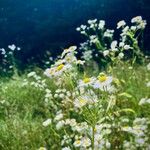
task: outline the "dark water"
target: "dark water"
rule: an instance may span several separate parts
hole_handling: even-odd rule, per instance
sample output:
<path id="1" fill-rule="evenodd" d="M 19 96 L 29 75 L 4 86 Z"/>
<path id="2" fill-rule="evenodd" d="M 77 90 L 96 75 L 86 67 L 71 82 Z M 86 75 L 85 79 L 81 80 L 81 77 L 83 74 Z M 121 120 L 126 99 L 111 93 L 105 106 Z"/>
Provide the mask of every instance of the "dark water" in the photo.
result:
<path id="1" fill-rule="evenodd" d="M 108 27 L 115 28 L 117 21 L 124 19 L 128 21 L 133 17 L 139 15 L 146 19 L 149 25 L 150 17 L 150 4 L 149 0 L 0 0 L 0 47 L 7 47 L 8 44 L 13 44 L 13 43 L 22 48 L 22 51 L 19 56 L 18 56 L 22 63 L 26 64 L 28 59 L 35 57 L 35 62 L 40 62 L 45 51 L 48 50 L 55 56 L 59 53 L 61 49 L 69 45 L 78 44 L 83 40 L 79 33 L 75 30 L 80 24 L 85 23 L 88 19 L 97 18 L 106 20 Z M 150 33 L 148 25 L 145 34 L 145 50 L 147 53 L 150 48 Z"/>

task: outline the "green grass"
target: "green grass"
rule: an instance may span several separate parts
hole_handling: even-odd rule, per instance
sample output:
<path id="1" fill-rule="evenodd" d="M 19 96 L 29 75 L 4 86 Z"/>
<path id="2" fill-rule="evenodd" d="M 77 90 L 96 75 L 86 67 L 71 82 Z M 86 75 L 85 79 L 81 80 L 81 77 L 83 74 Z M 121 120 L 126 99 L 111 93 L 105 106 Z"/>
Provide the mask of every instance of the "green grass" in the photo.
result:
<path id="1" fill-rule="evenodd" d="M 22 86 L 23 81 L 24 77 L 19 77 L 16 79 L 10 79 L 6 81 L 1 80 L 0 89 L 0 149 L 5 150 L 35 150 L 42 146 L 51 147 L 48 149 L 52 149 L 56 150 L 60 149 L 60 139 L 55 132 L 51 132 L 49 129 L 42 126 L 42 122 L 48 118 L 54 115 L 53 109 L 45 104 L 44 100 L 45 92 L 44 90 L 40 90 L 30 85 Z M 120 93 L 125 93 L 127 94 L 120 97 L 122 104 L 121 102 L 122 107 L 129 107 L 136 111 L 136 115 L 150 118 L 149 106 L 144 106 L 139 109 L 138 104 L 139 100 L 144 97 L 150 97 L 150 88 L 146 88 L 146 84 L 150 79 L 150 72 L 147 71 L 146 66 L 136 66 L 129 69 L 130 65 L 126 63 L 125 65 L 121 64 L 112 69 L 112 75 L 118 79 L 120 79 L 118 83 L 121 88 Z M 48 84 L 49 86 L 54 92 L 56 88 L 49 81 Z"/>

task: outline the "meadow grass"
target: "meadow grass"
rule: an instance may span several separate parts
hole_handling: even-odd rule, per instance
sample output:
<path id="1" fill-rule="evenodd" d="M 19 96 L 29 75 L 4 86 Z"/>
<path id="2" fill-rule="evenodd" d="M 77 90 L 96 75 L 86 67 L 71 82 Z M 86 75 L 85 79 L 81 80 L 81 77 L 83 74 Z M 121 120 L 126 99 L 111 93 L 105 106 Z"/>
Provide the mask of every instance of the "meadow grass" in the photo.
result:
<path id="1" fill-rule="evenodd" d="M 0 90 L 0 149 L 8 150 L 12 150 L 16 149 L 19 150 L 30 149 L 35 150 L 42 146 L 46 145 L 52 149 L 56 150 L 57 149 L 61 149 L 60 144 L 60 138 L 57 134 L 59 133 L 52 132 L 49 128 L 44 128 L 41 123 L 47 118 L 52 117 L 53 110 L 49 106 L 45 105 L 44 99 L 45 95 L 45 91 L 30 85 L 23 86 L 24 77 L 19 77 L 15 79 L 9 79 L 9 81 L 5 81 L 1 79 Z M 147 70 L 146 65 L 137 65 L 132 67 L 127 63 L 117 65 L 113 68 L 112 75 L 119 80 L 118 84 L 122 87 L 120 93 L 124 93 L 119 97 L 121 102 L 120 104 L 122 108 L 131 108 L 136 112 L 135 115 L 150 118 L 149 106 L 144 106 L 139 109 L 138 104 L 139 100 L 144 97 L 150 97 L 150 88 L 146 88 L 146 85 L 150 79 L 149 73 Z M 54 86 L 48 81 L 47 85 L 54 91 L 56 87 Z"/>

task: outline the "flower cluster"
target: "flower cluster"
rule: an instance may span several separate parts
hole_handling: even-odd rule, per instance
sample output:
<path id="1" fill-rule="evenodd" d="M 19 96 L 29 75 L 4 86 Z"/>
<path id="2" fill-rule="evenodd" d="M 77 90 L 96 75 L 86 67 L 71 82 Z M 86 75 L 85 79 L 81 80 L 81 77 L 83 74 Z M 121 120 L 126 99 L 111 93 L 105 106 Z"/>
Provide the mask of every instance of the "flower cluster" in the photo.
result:
<path id="1" fill-rule="evenodd" d="M 97 75 L 93 76 L 89 76 L 85 73 L 82 75 L 74 76 L 76 70 L 78 73 L 77 67 L 79 60 L 75 57 L 76 51 L 76 47 L 74 46 L 67 49 L 65 49 L 60 57 L 52 67 L 47 70 L 45 74 L 51 79 L 56 81 L 55 85 L 57 87 L 53 92 L 49 89 L 46 89 L 45 102 L 51 102 L 51 106 L 53 109 L 55 115 L 43 122 L 43 126 L 48 128 L 53 126 L 53 130 L 60 136 L 61 142 L 61 146 L 62 150 L 81 149 L 93 150 L 97 149 L 101 150 L 106 149 L 122 149 L 120 148 L 129 149 L 131 146 L 133 149 L 140 148 L 148 148 L 149 146 L 148 141 L 149 139 L 147 134 L 148 132 L 149 119 L 136 116 L 129 115 L 129 113 L 134 113 L 133 109 L 126 105 L 122 106 L 123 97 L 127 99 L 133 97 L 127 93 L 123 92 L 121 86 L 120 88 L 121 81 L 111 75 L 107 73 L 102 72 Z M 111 50 L 114 52 L 118 51 L 118 41 L 112 41 L 111 45 Z M 97 20 L 92 21 L 88 21 L 90 28 L 94 28 L 98 27 L 96 24 Z M 145 104 L 149 103 L 149 99 L 145 99 L 140 101 L 138 107 Z M 101 22 L 101 27 L 99 24 L 99 28 L 101 28 L 105 25 L 104 22 Z M 64 66 L 69 65 L 70 67 L 66 69 Z M 84 30 L 83 25 L 80 30 Z M 52 69 L 55 71 L 51 73 Z M 124 23 L 124 27 L 126 22 L 121 22 Z M 127 49 L 127 45 L 124 47 Z M 120 136 L 120 139 L 117 137 Z M 121 57 L 121 53 L 119 56 Z"/>
<path id="2" fill-rule="evenodd" d="M 141 16 L 137 16 L 131 20 L 132 25 L 128 26 L 126 22 L 123 20 L 118 22 L 117 25 L 117 29 L 121 29 L 120 37 L 118 39 L 120 40 L 113 40 L 113 36 L 116 32 L 114 30 L 106 29 L 105 23 L 106 22 L 102 20 L 98 21 L 97 19 L 92 20 L 88 20 L 88 24 L 86 25 L 82 25 L 76 29 L 80 32 L 80 33 L 85 35 L 88 39 L 87 41 L 82 44 L 81 45 L 80 49 L 82 49 L 83 55 L 84 60 L 88 60 L 95 57 L 95 56 L 99 56 L 102 61 L 101 63 L 105 62 L 103 60 L 110 62 L 107 60 L 111 60 L 112 62 L 124 59 L 130 57 L 134 59 L 139 57 L 142 55 L 138 42 L 138 40 L 141 34 L 145 28 L 147 23 L 146 24 L 146 20 L 143 20 Z M 127 57 L 126 53 L 128 53 Z"/>
<path id="3" fill-rule="evenodd" d="M 1 74 L 0 75 L 4 75 L 2 74 L 6 75 L 16 73 L 17 66 L 16 65 L 16 60 L 15 55 L 19 50 L 20 52 L 21 48 L 16 46 L 13 44 L 12 45 L 8 45 L 8 48 L 7 49 L 1 48 L 0 49 L 0 61 L 1 65 L 0 66 L 0 70 Z"/>

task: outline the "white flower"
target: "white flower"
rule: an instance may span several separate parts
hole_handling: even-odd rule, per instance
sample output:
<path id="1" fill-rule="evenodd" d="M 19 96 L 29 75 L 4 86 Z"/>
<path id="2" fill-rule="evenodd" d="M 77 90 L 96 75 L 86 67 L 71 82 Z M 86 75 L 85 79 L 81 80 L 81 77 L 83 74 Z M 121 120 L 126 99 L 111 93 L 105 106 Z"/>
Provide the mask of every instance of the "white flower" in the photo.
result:
<path id="1" fill-rule="evenodd" d="M 119 47 L 124 47 L 125 43 L 124 42 L 120 42 L 119 45 Z"/>
<path id="2" fill-rule="evenodd" d="M 61 149 L 63 150 L 71 150 L 70 147 L 65 147 L 63 148 Z"/>
<path id="3" fill-rule="evenodd" d="M 150 104 L 150 97 L 149 99 L 145 98 L 143 98 L 139 101 L 139 105 Z"/>
<path id="4" fill-rule="evenodd" d="M 63 72 L 67 71 L 73 67 L 69 64 L 60 64 L 58 65 L 57 65 L 51 68 L 46 69 L 44 73 L 45 75 L 51 78 L 53 77 L 57 77 L 61 76 Z"/>
<path id="5" fill-rule="evenodd" d="M 13 44 L 11 45 L 10 45 L 7 47 L 13 51 L 16 49 L 16 46 Z"/>
<path id="6" fill-rule="evenodd" d="M 117 41 L 113 41 L 111 44 L 111 50 L 113 51 L 117 51 L 117 47 L 116 49 L 117 45 L 118 42 Z"/>
<path id="7" fill-rule="evenodd" d="M 103 29 L 105 25 L 105 21 L 104 20 L 100 20 L 99 22 L 98 29 Z"/>
<path id="8" fill-rule="evenodd" d="M 82 98 L 79 98 L 75 99 L 74 104 L 75 107 L 80 108 L 84 106 L 88 103 L 88 100 L 84 98 L 80 97 Z"/>
<path id="9" fill-rule="evenodd" d="M 135 141 L 137 144 L 142 145 L 145 143 L 145 139 L 141 138 L 136 138 Z"/>
<path id="10" fill-rule="evenodd" d="M 97 89 L 99 89 L 103 91 L 108 91 L 112 92 L 114 89 L 114 88 L 111 84 L 113 80 L 112 76 L 106 76 L 106 75 L 102 73 L 98 76 L 98 80 L 94 83 L 93 87 Z"/>
<path id="11" fill-rule="evenodd" d="M 99 41 L 97 36 L 95 35 L 91 35 L 90 38 L 90 43 L 97 43 Z"/>
<path id="12" fill-rule="evenodd" d="M 44 147 L 41 147 L 37 150 L 48 150 Z"/>
<path id="13" fill-rule="evenodd" d="M 131 48 L 130 45 L 125 45 L 124 48 L 125 50 L 129 50 Z"/>
<path id="14" fill-rule="evenodd" d="M 85 148 L 89 147 L 91 144 L 91 140 L 89 138 L 85 137 L 83 138 L 82 139 L 82 146 Z"/>
<path id="15" fill-rule="evenodd" d="M 90 78 L 86 77 L 84 79 L 79 81 L 79 87 L 85 87 L 90 86 L 94 83 L 95 79 L 94 77 Z"/>
<path id="16" fill-rule="evenodd" d="M 5 55 L 6 53 L 5 49 L 3 48 L 0 49 L 2 55 Z"/>
<path id="17" fill-rule="evenodd" d="M 88 24 L 91 24 L 89 25 L 94 24 L 97 22 L 97 19 L 93 19 L 95 20 L 88 20 Z"/>
<path id="18" fill-rule="evenodd" d="M 58 123 L 56 125 L 56 129 L 59 130 L 63 127 L 65 123 L 64 120 L 60 120 L 62 121 L 58 121 Z"/>
<path id="19" fill-rule="evenodd" d="M 121 21 L 119 21 L 117 25 L 117 29 L 118 29 L 125 26 L 126 24 L 127 23 L 123 20 Z"/>
<path id="20" fill-rule="evenodd" d="M 137 27 L 135 26 L 131 26 L 131 30 L 134 31 L 136 31 Z"/>
<path id="21" fill-rule="evenodd" d="M 61 120 L 63 118 L 63 114 L 62 113 L 58 113 L 54 119 L 56 121 Z"/>
<path id="22" fill-rule="evenodd" d="M 111 30 L 107 29 L 104 34 L 104 37 L 112 38 L 114 31 L 115 30 Z"/>
<path id="23" fill-rule="evenodd" d="M 131 23 L 140 23 L 142 21 L 142 17 L 141 16 L 137 16 L 137 17 L 132 18 Z"/>
<path id="24" fill-rule="evenodd" d="M 84 30 L 88 27 L 85 25 L 81 25 L 80 28 L 82 30 Z"/>
<path id="25" fill-rule="evenodd" d="M 76 147 L 80 147 L 82 143 L 81 140 L 77 140 L 72 144 Z"/>
<path id="26" fill-rule="evenodd" d="M 75 51 L 77 48 L 77 46 L 71 46 L 67 49 L 64 49 L 63 54 L 62 52 L 61 58 L 63 58 L 67 53 L 71 53 Z"/>
<path id="27" fill-rule="evenodd" d="M 47 119 L 47 120 L 43 122 L 43 126 L 46 127 L 51 124 L 52 120 L 51 122 L 51 119 Z"/>
<path id="28" fill-rule="evenodd" d="M 103 50 L 103 55 L 106 56 L 110 55 L 109 54 L 109 50 L 105 50 L 104 52 Z"/>
<path id="29" fill-rule="evenodd" d="M 36 75 L 36 72 L 32 72 L 28 73 L 27 77 L 30 77 L 28 78 L 32 77 Z"/>
<path id="30" fill-rule="evenodd" d="M 119 53 L 118 58 L 121 59 L 124 57 L 124 53 L 120 52 L 122 53 Z"/>
<path id="31" fill-rule="evenodd" d="M 148 87 L 150 87 L 150 81 L 145 85 Z"/>
<path id="32" fill-rule="evenodd" d="M 147 70 L 149 70 L 150 72 L 150 62 L 147 66 Z"/>

